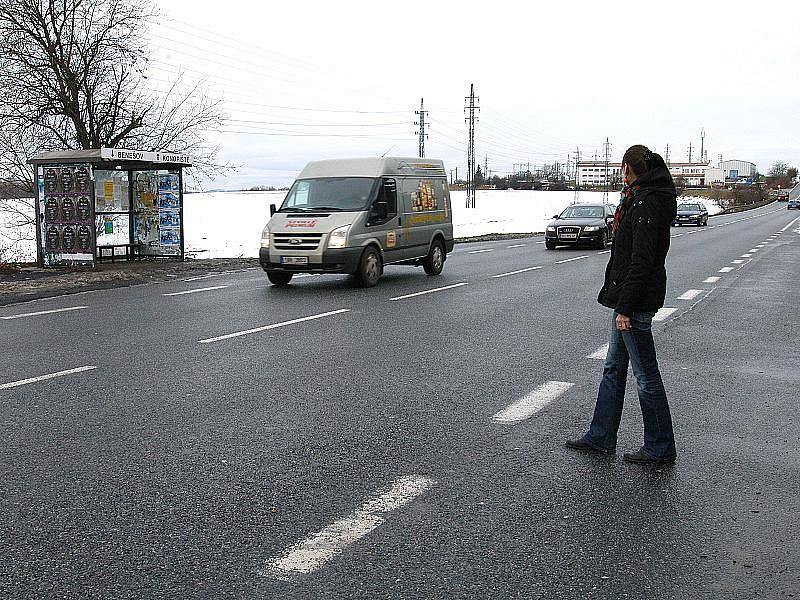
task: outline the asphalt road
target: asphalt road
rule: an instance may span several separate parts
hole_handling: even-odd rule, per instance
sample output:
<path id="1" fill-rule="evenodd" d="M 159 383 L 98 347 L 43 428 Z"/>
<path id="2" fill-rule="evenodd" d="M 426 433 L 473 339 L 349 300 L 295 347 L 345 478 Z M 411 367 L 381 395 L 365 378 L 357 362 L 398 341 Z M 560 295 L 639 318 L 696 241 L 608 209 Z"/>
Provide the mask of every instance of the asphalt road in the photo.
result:
<path id="1" fill-rule="evenodd" d="M 580 435 L 590 418 L 603 363 L 592 357 L 606 341 L 610 313 L 595 301 L 608 255 L 597 250 L 545 250 L 540 238 L 456 246 L 440 278 L 426 277 L 421 269 L 389 268 L 377 289 L 361 290 L 339 277 L 302 277 L 286 289 L 271 288 L 259 270 L 55 298 L 0 308 L 0 425 L 4 450 L 0 464 L 0 595 L 7 597 L 486 598 L 788 598 L 800 591 L 800 441 L 797 283 L 800 279 L 800 219 L 778 203 L 754 211 L 711 218 L 709 228 L 674 228 L 666 309 L 655 326 L 656 343 L 675 422 L 679 457 L 675 466 L 656 469 L 622 463 L 621 452 L 641 445 L 641 420 L 632 379 L 616 458 L 574 454 L 563 447 L 564 438 Z"/>

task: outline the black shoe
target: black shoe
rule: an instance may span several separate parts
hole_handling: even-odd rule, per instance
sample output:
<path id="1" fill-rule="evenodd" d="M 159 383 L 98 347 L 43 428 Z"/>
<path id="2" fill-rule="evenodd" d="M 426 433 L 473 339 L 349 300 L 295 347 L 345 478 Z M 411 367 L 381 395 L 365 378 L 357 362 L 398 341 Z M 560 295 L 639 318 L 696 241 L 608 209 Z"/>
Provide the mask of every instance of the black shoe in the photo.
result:
<path id="1" fill-rule="evenodd" d="M 586 452 L 608 455 L 613 455 L 617 451 L 614 449 L 606 449 L 592 444 L 583 438 L 580 438 L 572 440 L 566 440 L 565 445 L 569 448 Z"/>
<path id="2" fill-rule="evenodd" d="M 626 462 L 641 464 L 662 465 L 671 464 L 675 462 L 676 456 L 674 455 L 670 457 L 658 458 L 653 457 L 642 450 L 634 452 L 627 452 L 623 454 L 623 460 Z"/>

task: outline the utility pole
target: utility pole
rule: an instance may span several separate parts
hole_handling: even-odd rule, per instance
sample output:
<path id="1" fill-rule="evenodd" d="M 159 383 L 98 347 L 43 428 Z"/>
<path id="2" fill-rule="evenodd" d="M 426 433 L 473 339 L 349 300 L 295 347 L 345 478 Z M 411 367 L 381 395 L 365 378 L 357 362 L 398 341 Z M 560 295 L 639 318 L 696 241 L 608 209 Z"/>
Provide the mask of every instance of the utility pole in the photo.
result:
<path id="1" fill-rule="evenodd" d="M 688 150 L 688 162 L 691 163 L 692 163 L 692 155 L 693 147 L 691 142 L 690 142 Z"/>
<path id="2" fill-rule="evenodd" d="M 418 115 L 418 119 L 414 124 L 418 126 L 418 131 L 416 132 L 419 137 L 418 142 L 418 147 L 419 157 L 425 157 L 425 139 L 427 138 L 426 129 L 426 116 L 428 112 L 424 110 L 424 98 L 421 98 L 420 109 L 414 113 Z"/>
<path id="3" fill-rule="evenodd" d="M 704 129 L 701 129 L 701 145 L 700 158 L 700 162 L 702 162 L 705 160 L 704 155 L 704 143 L 705 133 Z"/>
<path id="4" fill-rule="evenodd" d="M 577 204 L 580 196 L 579 192 L 580 188 L 579 181 L 579 167 L 581 156 L 580 148 L 576 146 L 575 159 L 575 184 L 574 195 L 572 204 Z"/>
<path id="5" fill-rule="evenodd" d="M 484 169 L 484 174 L 483 172 L 484 180 L 486 183 L 489 179 L 488 172 L 488 154 L 485 154 Z"/>
<path id="6" fill-rule="evenodd" d="M 666 144 L 665 157 L 665 161 L 668 167 L 670 166 L 670 153 L 669 144 Z"/>
<path id="7" fill-rule="evenodd" d="M 467 187 L 466 208 L 475 208 L 475 199 L 476 195 L 475 182 L 475 173 L 476 167 L 474 142 L 475 130 L 475 126 L 477 119 L 477 112 L 480 110 L 477 104 L 480 98 L 476 98 L 474 91 L 474 84 L 470 84 L 470 95 L 464 99 L 469 102 L 465 109 L 468 115 L 465 120 L 468 124 L 467 177 Z"/>
<path id="8" fill-rule="evenodd" d="M 606 203 L 608 202 L 609 192 L 609 161 L 611 149 L 611 145 L 607 136 L 604 146 L 604 155 L 605 167 L 604 171 L 605 175 L 605 181 L 603 201 Z"/>

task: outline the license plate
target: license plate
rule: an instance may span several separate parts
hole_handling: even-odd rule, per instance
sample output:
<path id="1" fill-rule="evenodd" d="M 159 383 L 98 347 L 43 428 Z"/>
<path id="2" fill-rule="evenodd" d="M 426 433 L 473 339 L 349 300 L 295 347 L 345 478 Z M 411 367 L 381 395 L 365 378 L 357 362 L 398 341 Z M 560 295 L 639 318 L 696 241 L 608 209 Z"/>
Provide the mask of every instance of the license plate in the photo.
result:
<path id="1" fill-rule="evenodd" d="M 308 265 L 308 257 L 300 257 L 282 256 L 280 260 L 281 264 L 288 265 Z"/>
<path id="2" fill-rule="evenodd" d="M 563 234 L 559 237 L 562 239 L 577 239 L 577 234 Z"/>

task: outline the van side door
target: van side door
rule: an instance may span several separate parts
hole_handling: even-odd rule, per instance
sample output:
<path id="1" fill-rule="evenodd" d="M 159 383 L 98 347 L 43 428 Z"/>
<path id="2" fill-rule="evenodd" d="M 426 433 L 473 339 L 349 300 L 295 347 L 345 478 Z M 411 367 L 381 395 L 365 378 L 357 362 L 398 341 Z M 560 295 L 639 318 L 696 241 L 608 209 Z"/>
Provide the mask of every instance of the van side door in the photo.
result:
<path id="1" fill-rule="evenodd" d="M 397 181 L 393 178 L 382 178 L 379 191 L 370 209 L 365 226 L 367 235 L 378 240 L 384 252 L 384 262 L 392 262 L 398 260 L 399 253 L 397 227 L 398 216 L 399 212 L 398 201 Z"/>

